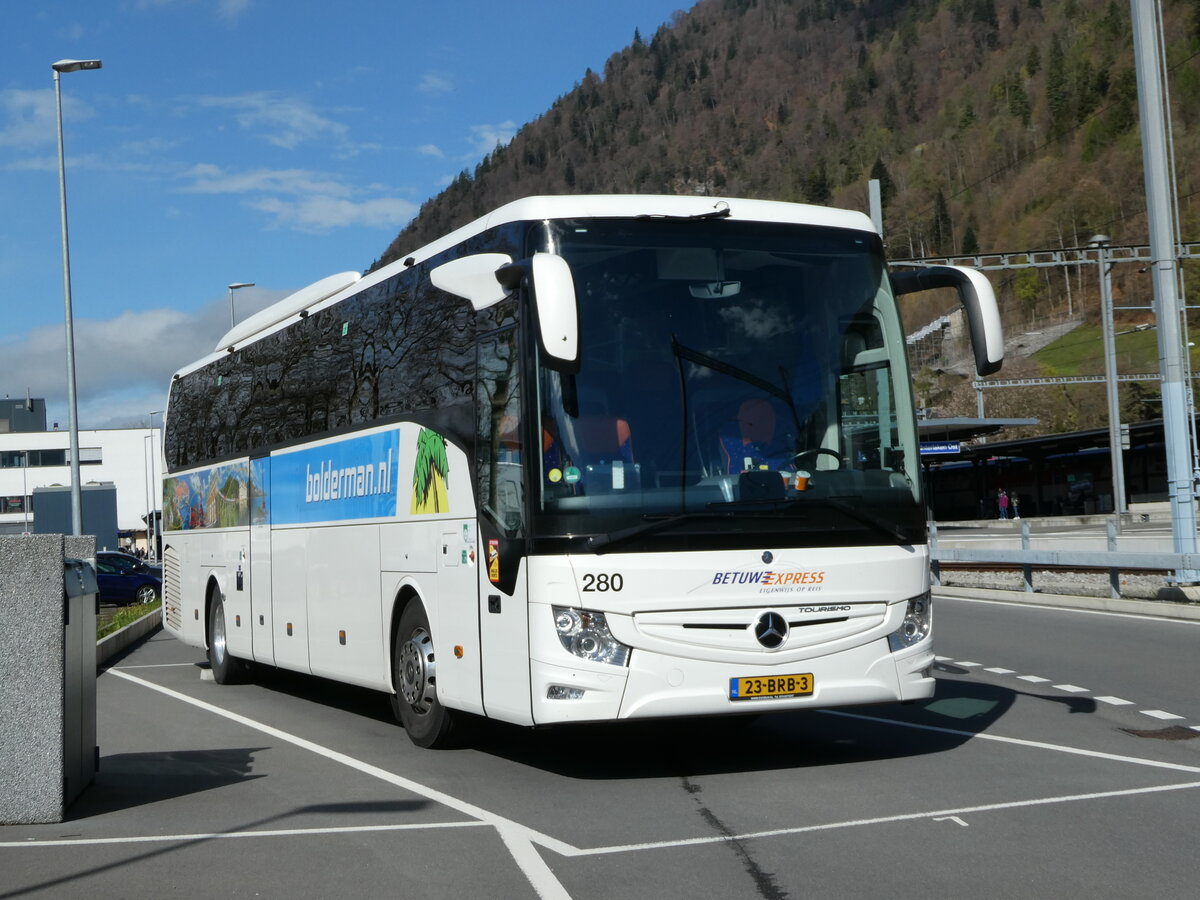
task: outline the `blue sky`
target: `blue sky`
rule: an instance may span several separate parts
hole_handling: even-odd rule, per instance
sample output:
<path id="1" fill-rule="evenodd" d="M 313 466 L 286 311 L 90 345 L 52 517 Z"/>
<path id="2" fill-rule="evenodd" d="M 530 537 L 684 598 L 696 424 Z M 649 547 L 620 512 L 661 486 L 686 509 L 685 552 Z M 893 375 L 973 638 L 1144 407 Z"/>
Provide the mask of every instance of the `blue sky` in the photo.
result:
<path id="1" fill-rule="evenodd" d="M 335 271 L 365 270 L 427 199 L 531 119 L 632 40 L 636 27 L 647 40 L 680 6 L 679 0 L 535 0 L 414 3 L 409 0 L 9 0 L 0 13 L 5 48 L 0 67 L 0 243 L 0 395 L 46 397 L 50 420 L 67 427 L 63 289 L 54 95 L 51 62 L 99 57 L 104 68 L 61 75 L 80 428 L 145 424 L 149 411 L 163 409 L 170 373 L 211 350 L 230 323 L 228 283 L 255 282 L 235 296 L 238 319 Z"/>

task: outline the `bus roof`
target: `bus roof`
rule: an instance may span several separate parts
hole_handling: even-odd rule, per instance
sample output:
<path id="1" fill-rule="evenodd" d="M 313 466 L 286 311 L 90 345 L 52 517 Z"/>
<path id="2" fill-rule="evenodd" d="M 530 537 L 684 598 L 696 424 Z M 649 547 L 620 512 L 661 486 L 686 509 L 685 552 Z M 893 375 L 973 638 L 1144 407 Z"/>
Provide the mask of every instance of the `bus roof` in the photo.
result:
<path id="1" fill-rule="evenodd" d="M 729 219 L 778 223 L 807 224 L 876 232 L 869 216 L 857 211 L 788 202 L 703 196 L 632 194 L 614 195 L 558 195 L 532 196 L 513 201 L 359 279 L 349 272 L 327 277 L 294 293 L 236 325 L 222 337 L 213 353 L 178 370 L 177 377 L 202 367 L 226 351 L 278 329 L 283 321 L 306 310 L 311 313 L 385 280 L 408 267 L 420 263 L 494 227 L 514 222 L 580 218 L 685 217 L 701 216 L 727 209 Z"/>

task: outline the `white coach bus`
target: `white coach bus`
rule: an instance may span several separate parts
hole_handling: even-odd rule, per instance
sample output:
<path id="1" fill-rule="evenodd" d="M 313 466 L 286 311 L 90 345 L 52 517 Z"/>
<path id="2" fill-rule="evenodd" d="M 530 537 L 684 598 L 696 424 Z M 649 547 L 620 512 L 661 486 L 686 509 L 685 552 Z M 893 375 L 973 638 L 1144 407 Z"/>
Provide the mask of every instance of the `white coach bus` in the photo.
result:
<path id="1" fill-rule="evenodd" d="M 411 739 L 422 747 L 446 744 L 464 713 L 525 725 L 799 709 L 926 698 L 933 693 L 928 549 L 911 381 L 895 296 L 911 291 L 954 286 L 966 308 L 980 373 L 999 369 L 1002 345 L 994 294 L 980 273 L 950 266 L 888 274 L 879 234 L 861 213 L 777 202 L 669 196 L 560 196 L 516 201 L 368 276 L 333 275 L 235 326 L 211 354 L 174 375 L 164 423 L 164 623 L 176 638 L 206 650 L 217 683 L 236 681 L 255 663 L 281 667 L 387 692 Z"/>

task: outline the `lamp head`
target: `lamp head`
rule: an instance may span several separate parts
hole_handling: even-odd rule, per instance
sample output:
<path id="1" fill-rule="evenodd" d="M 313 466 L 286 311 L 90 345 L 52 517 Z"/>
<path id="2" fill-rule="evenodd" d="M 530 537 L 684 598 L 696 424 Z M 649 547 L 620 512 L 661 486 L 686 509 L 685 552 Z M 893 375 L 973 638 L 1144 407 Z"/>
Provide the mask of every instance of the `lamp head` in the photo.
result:
<path id="1" fill-rule="evenodd" d="M 67 59 L 63 59 L 52 64 L 52 69 L 57 72 L 70 72 L 88 69 L 98 69 L 102 67 L 102 61 L 98 59 L 81 60 Z"/>

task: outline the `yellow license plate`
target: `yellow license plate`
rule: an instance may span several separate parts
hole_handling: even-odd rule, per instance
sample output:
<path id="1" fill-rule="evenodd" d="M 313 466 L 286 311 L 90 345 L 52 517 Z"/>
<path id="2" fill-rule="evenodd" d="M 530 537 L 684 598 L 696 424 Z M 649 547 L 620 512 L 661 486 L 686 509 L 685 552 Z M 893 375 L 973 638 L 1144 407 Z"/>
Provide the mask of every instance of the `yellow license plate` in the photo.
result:
<path id="1" fill-rule="evenodd" d="M 730 678 L 730 700 L 748 700 L 811 695 L 814 690 L 815 681 L 811 673 L 785 675 Z"/>

